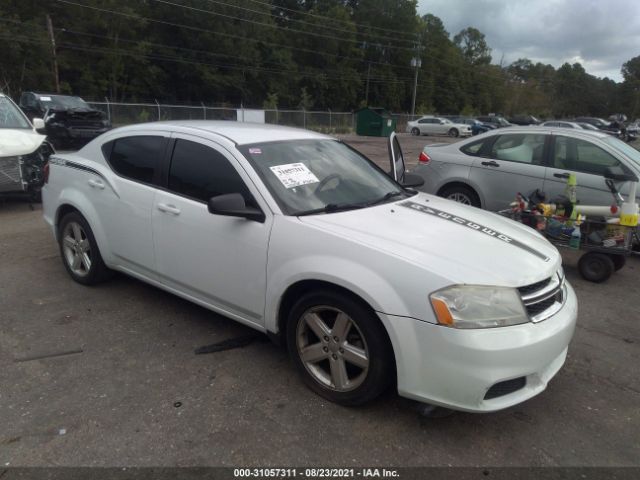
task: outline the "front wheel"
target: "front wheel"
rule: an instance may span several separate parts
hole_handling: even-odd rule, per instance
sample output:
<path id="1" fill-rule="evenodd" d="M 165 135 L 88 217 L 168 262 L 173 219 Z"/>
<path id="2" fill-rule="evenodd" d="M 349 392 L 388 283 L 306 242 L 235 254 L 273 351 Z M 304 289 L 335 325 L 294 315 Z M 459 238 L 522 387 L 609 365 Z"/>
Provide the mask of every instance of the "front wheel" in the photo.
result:
<path id="1" fill-rule="evenodd" d="M 418 136 L 420 135 L 420 131 L 417 127 L 413 127 L 411 130 L 411 134 L 414 136 Z"/>
<path id="2" fill-rule="evenodd" d="M 386 331 L 374 313 L 352 297 L 329 289 L 308 293 L 298 300 L 289 313 L 287 328 L 287 343 L 290 356 L 307 386 L 324 398 L 343 405 L 360 405 L 375 398 L 388 387 L 393 377 L 393 357 Z"/>
<path id="3" fill-rule="evenodd" d="M 73 212 L 64 216 L 60 222 L 58 238 L 60 250 L 64 266 L 74 281 L 85 285 L 92 285 L 108 279 L 112 273 L 104 264 L 91 228 L 85 218 L 79 212 Z"/>
<path id="4" fill-rule="evenodd" d="M 457 129 L 453 128 L 449 130 L 448 135 L 451 137 L 458 137 L 459 135 L 459 131 Z"/>

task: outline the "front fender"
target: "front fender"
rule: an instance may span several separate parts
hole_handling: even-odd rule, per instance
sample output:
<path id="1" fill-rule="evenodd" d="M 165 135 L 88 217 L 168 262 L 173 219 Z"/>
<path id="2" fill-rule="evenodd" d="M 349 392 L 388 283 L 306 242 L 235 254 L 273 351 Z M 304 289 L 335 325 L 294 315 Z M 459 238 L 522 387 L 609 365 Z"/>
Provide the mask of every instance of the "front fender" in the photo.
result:
<path id="1" fill-rule="evenodd" d="M 352 292 L 360 297 L 376 311 L 384 313 L 397 312 L 401 315 L 409 313 L 409 308 L 395 289 L 386 279 L 373 270 L 360 263 L 334 256 L 324 255 L 314 255 L 301 257 L 287 261 L 279 265 L 277 269 L 270 273 L 267 289 L 265 326 L 268 331 L 278 333 L 278 313 L 283 296 L 289 287 L 301 281 L 308 280 L 324 281 L 339 286 Z"/>

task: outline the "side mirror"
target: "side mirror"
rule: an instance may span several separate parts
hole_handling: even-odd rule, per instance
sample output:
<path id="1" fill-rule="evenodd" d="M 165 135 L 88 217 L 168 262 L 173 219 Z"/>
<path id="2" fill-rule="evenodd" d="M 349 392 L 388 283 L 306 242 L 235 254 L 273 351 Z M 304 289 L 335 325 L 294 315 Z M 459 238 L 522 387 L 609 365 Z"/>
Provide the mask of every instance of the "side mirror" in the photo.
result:
<path id="1" fill-rule="evenodd" d="M 246 206 L 244 198 L 240 193 L 232 193 L 215 196 L 209 199 L 208 204 L 208 210 L 211 214 L 244 218 L 262 223 L 265 221 L 265 216 L 263 212 L 256 208 Z"/>
<path id="2" fill-rule="evenodd" d="M 45 128 L 45 123 L 43 119 L 39 118 L 33 118 L 32 122 L 35 129 L 36 130 L 44 130 Z"/>
<path id="3" fill-rule="evenodd" d="M 401 184 L 404 187 L 410 188 L 411 187 L 419 187 L 425 184 L 424 178 L 419 175 L 414 174 L 410 173 L 405 173 L 404 178 Z"/>

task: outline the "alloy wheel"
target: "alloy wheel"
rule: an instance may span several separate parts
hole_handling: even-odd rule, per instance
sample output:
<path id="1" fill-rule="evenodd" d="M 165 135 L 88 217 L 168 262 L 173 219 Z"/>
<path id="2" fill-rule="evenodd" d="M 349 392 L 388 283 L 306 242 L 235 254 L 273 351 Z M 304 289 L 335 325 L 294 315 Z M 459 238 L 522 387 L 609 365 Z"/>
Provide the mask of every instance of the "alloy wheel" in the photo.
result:
<path id="1" fill-rule="evenodd" d="M 471 199 L 465 194 L 460 192 L 454 192 L 456 193 L 452 193 L 446 197 L 447 199 L 452 200 L 459 203 L 467 205 L 472 205 Z"/>
<path id="2" fill-rule="evenodd" d="M 370 360 L 369 351 L 364 336 L 352 318 L 344 312 L 334 307 L 326 306 L 316 306 L 305 311 L 298 322 L 296 333 L 296 345 L 298 354 L 305 368 L 314 380 L 327 388 L 340 392 L 350 391 L 359 387 L 366 380 Z"/>

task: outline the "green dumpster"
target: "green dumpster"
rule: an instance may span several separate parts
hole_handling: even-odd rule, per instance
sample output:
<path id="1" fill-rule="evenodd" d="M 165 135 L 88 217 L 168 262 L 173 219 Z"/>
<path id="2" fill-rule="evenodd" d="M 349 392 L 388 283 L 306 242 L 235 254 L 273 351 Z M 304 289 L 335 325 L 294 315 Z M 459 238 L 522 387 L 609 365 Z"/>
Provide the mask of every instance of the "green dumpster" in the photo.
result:
<path id="1" fill-rule="evenodd" d="M 396 121 L 388 111 L 383 108 L 366 107 L 356 111 L 356 134 L 364 136 L 376 136 L 387 137 L 396 130 Z"/>

